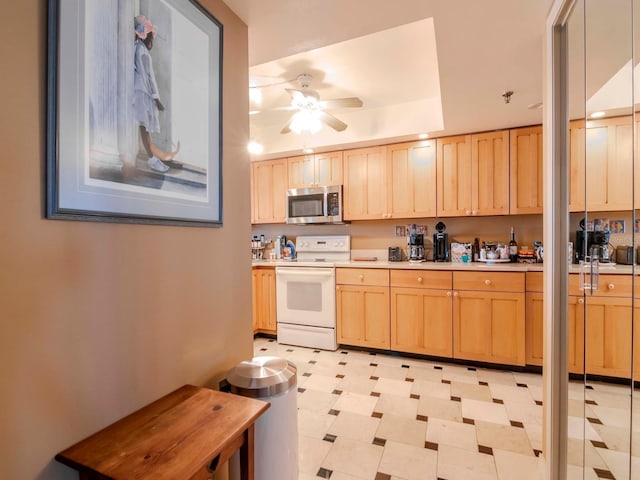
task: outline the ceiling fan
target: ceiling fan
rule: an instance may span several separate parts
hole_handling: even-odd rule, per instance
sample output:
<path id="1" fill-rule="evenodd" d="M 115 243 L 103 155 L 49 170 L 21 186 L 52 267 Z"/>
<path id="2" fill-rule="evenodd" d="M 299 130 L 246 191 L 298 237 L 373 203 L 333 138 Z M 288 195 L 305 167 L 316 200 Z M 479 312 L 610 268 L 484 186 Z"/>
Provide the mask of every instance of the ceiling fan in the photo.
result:
<path id="1" fill-rule="evenodd" d="M 285 134 L 292 132 L 299 133 L 304 131 L 308 131 L 312 133 L 317 133 L 321 128 L 323 123 L 337 131 L 342 131 L 347 128 L 347 124 L 325 111 L 332 108 L 355 108 L 362 107 L 363 103 L 361 99 L 357 97 L 352 97 L 324 100 L 320 100 L 319 93 L 309 87 L 313 78 L 310 74 L 301 74 L 296 78 L 301 88 L 297 89 L 285 89 L 291 96 L 292 101 L 291 106 L 297 110 L 289 120 L 280 133 Z"/>

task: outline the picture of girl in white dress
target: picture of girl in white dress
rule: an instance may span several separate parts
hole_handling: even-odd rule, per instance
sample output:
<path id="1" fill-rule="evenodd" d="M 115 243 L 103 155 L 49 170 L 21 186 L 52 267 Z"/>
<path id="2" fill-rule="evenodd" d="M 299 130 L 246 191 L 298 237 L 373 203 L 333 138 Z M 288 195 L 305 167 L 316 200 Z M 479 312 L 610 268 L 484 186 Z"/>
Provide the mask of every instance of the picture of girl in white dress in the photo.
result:
<path id="1" fill-rule="evenodd" d="M 155 26 L 143 15 L 138 15 L 135 19 L 134 87 L 133 107 L 135 119 L 138 124 L 142 143 L 149 158 L 147 162 L 149 167 L 156 172 L 165 173 L 171 168 L 161 160 L 170 160 L 177 151 L 166 154 L 153 145 L 150 134 L 160 132 L 159 112 L 166 110 L 161 102 L 150 53 L 156 33 Z"/>

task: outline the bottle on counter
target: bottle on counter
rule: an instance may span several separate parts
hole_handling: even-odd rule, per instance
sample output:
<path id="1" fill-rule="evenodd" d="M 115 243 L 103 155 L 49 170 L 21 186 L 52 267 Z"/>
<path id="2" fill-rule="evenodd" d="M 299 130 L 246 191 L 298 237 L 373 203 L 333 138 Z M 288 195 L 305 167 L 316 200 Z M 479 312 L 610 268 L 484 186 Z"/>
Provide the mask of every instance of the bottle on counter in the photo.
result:
<path id="1" fill-rule="evenodd" d="M 472 260 L 473 262 L 477 262 L 479 260 L 480 256 L 480 248 L 479 239 L 477 236 L 474 240 L 472 247 L 472 252 L 473 252 L 472 256 Z"/>
<path id="2" fill-rule="evenodd" d="M 514 227 L 511 227 L 510 235 L 509 248 L 509 258 L 511 262 L 517 262 L 518 258 L 518 245 L 515 239 Z"/>

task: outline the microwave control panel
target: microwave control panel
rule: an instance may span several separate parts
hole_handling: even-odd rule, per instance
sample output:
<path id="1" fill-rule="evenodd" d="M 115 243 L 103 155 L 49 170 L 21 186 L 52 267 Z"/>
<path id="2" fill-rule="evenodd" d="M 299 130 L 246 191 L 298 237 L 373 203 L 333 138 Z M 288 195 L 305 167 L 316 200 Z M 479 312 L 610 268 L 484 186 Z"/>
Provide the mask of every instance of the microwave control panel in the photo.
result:
<path id="1" fill-rule="evenodd" d="M 340 216 L 340 200 L 338 192 L 327 193 L 327 216 Z"/>

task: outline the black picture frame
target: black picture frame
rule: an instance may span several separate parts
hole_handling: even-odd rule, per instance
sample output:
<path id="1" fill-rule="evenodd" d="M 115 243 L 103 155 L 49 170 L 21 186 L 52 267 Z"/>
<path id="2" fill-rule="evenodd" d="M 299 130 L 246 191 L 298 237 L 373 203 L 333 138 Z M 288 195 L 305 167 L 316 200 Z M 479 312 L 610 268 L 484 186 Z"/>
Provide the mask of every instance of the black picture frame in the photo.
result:
<path id="1" fill-rule="evenodd" d="M 222 71 L 223 25 L 195 0 L 48 0 L 46 168 L 46 217 L 50 219 L 214 227 L 222 227 Z"/>

